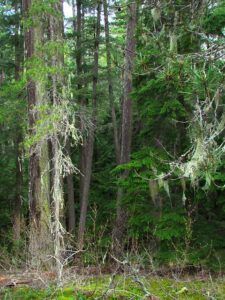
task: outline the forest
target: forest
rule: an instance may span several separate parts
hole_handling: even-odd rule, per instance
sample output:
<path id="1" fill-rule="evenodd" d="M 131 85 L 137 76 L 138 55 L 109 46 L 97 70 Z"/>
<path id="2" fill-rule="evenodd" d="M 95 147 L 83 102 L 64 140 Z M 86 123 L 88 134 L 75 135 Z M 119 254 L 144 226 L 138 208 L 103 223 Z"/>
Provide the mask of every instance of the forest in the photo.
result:
<path id="1" fill-rule="evenodd" d="M 225 0 L 0 0 L 0 299 L 152 299 L 209 299 L 214 300 L 225 299 L 225 63 Z"/>

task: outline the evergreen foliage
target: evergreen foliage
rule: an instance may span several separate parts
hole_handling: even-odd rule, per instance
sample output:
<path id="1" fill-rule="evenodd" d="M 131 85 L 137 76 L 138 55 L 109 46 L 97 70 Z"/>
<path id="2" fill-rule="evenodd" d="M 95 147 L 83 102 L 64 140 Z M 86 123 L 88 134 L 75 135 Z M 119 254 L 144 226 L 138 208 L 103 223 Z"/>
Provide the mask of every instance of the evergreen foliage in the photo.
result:
<path id="1" fill-rule="evenodd" d="M 132 75 L 133 88 L 131 94 L 133 114 L 132 127 L 132 148 L 129 163 L 119 165 L 116 159 L 112 114 L 112 104 L 109 99 L 107 51 L 104 35 L 104 20 L 102 11 L 99 42 L 99 47 L 96 51 L 97 11 L 98 1 L 81 1 L 81 33 L 78 32 L 78 12 L 71 18 L 64 17 L 64 40 L 50 38 L 50 19 L 59 20 L 61 15 L 53 8 L 57 1 L 33 1 L 28 15 L 23 14 L 21 0 L 3 1 L 0 5 L 0 204 L 0 231 L 1 247 L 13 254 L 13 229 L 16 199 L 21 196 L 21 241 L 26 241 L 30 218 L 28 194 L 30 149 L 36 149 L 45 143 L 49 154 L 47 165 L 50 170 L 50 185 L 55 171 L 52 164 L 53 160 L 49 144 L 55 136 L 60 145 L 60 186 L 63 182 L 63 206 L 68 207 L 69 189 L 65 179 L 74 172 L 72 176 L 74 202 L 75 230 L 68 239 L 73 248 L 77 246 L 77 232 L 81 210 L 82 182 L 86 175 L 82 168 L 83 159 L 87 158 L 89 136 L 94 131 L 93 156 L 90 191 L 88 195 L 88 210 L 86 223 L 85 244 L 87 251 L 83 256 L 86 264 L 95 262 L 90 247 L 94 248 L 100 256 L 111 251 L 112 233 L 118 210 L 116 202 L 118 190 L 123 189 L 122 207 L 127 213 L 126 232 L 123 248 L 124 252 L 141 253 L 145 258 L 146 250 L 157 263 L 169 266 L 173 264 L 200 265 L 215 269 L 225 266 L 224 248 L 225 210 L 224 188 L 225 184 L 224 166 L 225 90 L 224 63 L 225 1 L 185 1 L 137 2 L 136 53 Z M 122 1 L 107 1 L 109 20 L 109 38 L 111 61 L 110 71 L 113 90 L 113 106 L 121 142 L 122 106 L 124 99 L 124 58 L 127 35 L 126 30 L 128 2 Z M 39 116 L 32 128 L 28 126 L 28 100 L 27 86 L 31 80 L 42 86 L 42 103 L 31 109 Z M 36 42 L 36 53 L 30 58 L 26 58 L 24 46 L 24 33 L 36 26 L 42 24 L 43 33 L 40 40 Z M 97 102 L 93 98 L 93 88 L 96 77 L 96 52 L 98 56 Z M 60 212 L 60 223 L 68 229 L 69 220 L 65 209 Z M 53 100 L 54 79 L 57 92 L 57 104 Z M 54 65 L 54 59 L 63 61 Z"/>

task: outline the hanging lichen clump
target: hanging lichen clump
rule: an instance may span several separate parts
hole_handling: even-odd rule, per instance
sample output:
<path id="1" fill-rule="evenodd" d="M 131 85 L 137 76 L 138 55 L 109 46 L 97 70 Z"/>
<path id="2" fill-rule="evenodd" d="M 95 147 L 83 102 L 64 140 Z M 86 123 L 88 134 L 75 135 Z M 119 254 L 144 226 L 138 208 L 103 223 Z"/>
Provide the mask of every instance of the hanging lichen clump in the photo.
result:
<path id="1" fill-rule="evenodd" d="M 197 186 L 200 179 L 205 179 L 207 188 L 211 184 L 212 178 L 211 174 L 216 171 L 216 170 L 220 164 L 221 159 L 224 154 L 225 150 L 224 140 L 221 136 L 225 128 L 225 116 L 222 103 L 220 106 L 217 98 L 219 91 L 217 90 L 212 100 L 208 99 L 201 102 L 197 101 L 195 108 L 193 120 L 190 125 L 191 147 L 185 154 L 181 156 L 181 159 L 170 164 L 171 168 L 174 172 L 178 172 L 179 176 L 190 180 L 192 185 Z"/>

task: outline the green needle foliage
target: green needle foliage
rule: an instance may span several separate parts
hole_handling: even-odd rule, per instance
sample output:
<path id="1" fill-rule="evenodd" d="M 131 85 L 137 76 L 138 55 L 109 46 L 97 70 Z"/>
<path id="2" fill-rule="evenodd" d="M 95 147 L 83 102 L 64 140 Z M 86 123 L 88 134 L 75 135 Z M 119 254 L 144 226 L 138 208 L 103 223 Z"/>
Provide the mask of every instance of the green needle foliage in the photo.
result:
<path id="1" fill-rule="evenodd" d="M 128 254 L 135 257 L 141 256 L 146 267 L 151 265 L 171 267 L 199 266 L 218 270 L 225 268 L 225 237 L 225 199 L 224 195 L 225 181 L 224 131 L 225 127 L 225 80 L 224 65 L 225 23 L 225 1 L 196 1 L 186 0 L 137 2 L 137 25 L 135 31 L 136 45 L 131 94 L 132 116 L 132 141 L 130 161 L 121 165 L 116 159 L 114 138 L 116 124 L 120 144 L 123 118 L 122 106 L 124 99 L 124 76 L 126 68 L 124 57 L 129 49 L 125 49 L 127 34 L 127 7 L 129 3 L 125 1 L 107 1 L 109 25 L 109 38 L 106 46 L 103 10 L 101 16 L 99 47 L 96 47 L 97 1 L 81 0 L 81 32 L 79 32 L 79 2 L 68 1 L 73 17 L 63 16 L 63 40 L 51 39 L 50 19 L 61 18 L 54 8 L 55 1 L 32 1 L 29 17 L 25 14 L 19 0 L 1 1 L 0 8 L 0 247 L 6 256 L 16 256 L 14 231 L 16 204 L 20 198 L 21 235 L 19 239 L 25 253 L 30 220 L 29 185 L 29 161 L 31 154 L 30 149 L 47 143 L 48 159 L 45 166 L 50 172 L 49 182 L 51 186 L 54 172 L 52 151 L 49 144 L 55 136 L 60 146 L 60 186 L 63 186 L 62 201 L 65 209 L 60 212 L 60 221 L 64 228 L 63 234 L 70 249 L 76 249 L 79 220 L 82 206 L 80 202 L 87 158 L 89 153 L 88 142 L 90 135 L 94 131 L 93 162 L 91 168 L 91 182 L 88 197 L 84 250 L 78 258 L 86 265 L 111 263 L 112 234 L 119 209 L 124 209 L 125 234 L 122 257 Z M 27 88 L 30 80 L 43 88 L 42 102 L 31 109 L 38 117 L 33 127 L 29 129 L 28 102 Z M 43 31 L 39 41 L 35 41 L 35 54 L 26 60 L 24 33 L 40 23 Z M 69 226 L 69 210 L 71 206 L 74 214 L 74 229 L 69 235 L 65 233 Z M 58 104 L 53 103 L 53 80 L 57 92 Z M 123 190 L 121 204 L 118 209 L 117 200 L 119 190 Z M 98 55 L 98 80 L 96 79 L 95 55 Z M 185 289 L 180 285 L 175 291 L 185 296 Z M 110 65 L 106 53 L 109 45 Z M 97 80 L 96 94 L 92 89 Z M 61 64 L 54 62 L 60 57 Z M 82 290 L 78 299 L 83 299 Z"/>

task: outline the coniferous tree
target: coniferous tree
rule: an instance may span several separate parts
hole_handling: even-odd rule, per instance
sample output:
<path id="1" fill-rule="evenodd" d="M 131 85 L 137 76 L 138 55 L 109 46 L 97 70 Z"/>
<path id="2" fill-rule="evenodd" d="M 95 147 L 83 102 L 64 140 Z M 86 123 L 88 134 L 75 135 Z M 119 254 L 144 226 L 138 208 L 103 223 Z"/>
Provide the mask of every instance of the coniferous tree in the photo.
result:
<path id="1" fill-rule="evenodd" d="M 15 139 L 16 155 L 15 159 L 16 161 L 16 184 L 15 199 L 15 203 L 13 217 L 13 229 L 14 241 L 20 241 L 21 235 L 21 229 L 22 207 L 22 200 L 23 178 L 22 152 L 23 130 L 22 126 L 18 125 L 18 130 L 17 130 Z M 21 21 L 22 9 L 22 5 L 21 1 L 16 1 L 14 4 L 15 14 L 17 18 L 15 29 L 14 41 L 15 43 L 15 80 L 18 81 L 20 80 L 22 74 L 23 62 L 23 55 L 24 57 L 23 48 L 23 37 L 21 33 L 22 32 L 20 23 Z"/>
<path id="2" fill-rule="evenodd" d="M 93 74 L 93 81 L 92 104 L 92 124 L 90 129 L 88 135 L 85 147 L 86 148 L 85 155 L 85 164 L 84 175 L 83 188 L 81 196 L 81 208 L 79 224 L 78 233 L 78 242 L 79 248 L 83 248 L 85 227 L 86 227 L 86 219 L 88 204 L 90 187 L 92 171 L 94 144 L 96 122 L 97 108 L 97 102 L 98 92 L 97 92 L 99 65 L 99 45 L 100 33 L 101 27 L 100 29 L 101 11 L 101 3 L 99 0 L 97 3 L 97 9 L 96 30 L 94 40 L 94 51 Z"/>
<path id="3" fill-rule="evenodd" d="M 127 5 L 128 13 L 128 19 L 126 37 L 125 53 L 124 72 L 124 95 L 122 108 L 121 141 L 120 164 L 125 164 L 129 162 L 131 153 L 132 131 L 132 102 L 131 98 L 132 86 L 132 75 L 134 63 L 136 43 L 135 33 L 136 27 L 136 15 L 137 11 L 136 2 Z M 115 245 L 115 249 L 119 250 L 123 244 L 126 226 L 127 217 L 127 213 L 125 209 L 122 204 L 123 194 L 126 192 L 120 187 L 117 193 L 117 209 L 116 220 L 114 228 L 113 237 Z M 125 170 L 121 175 L 121 178 L 126 178 L 128 175 L 128 171 Z"/>
<path id="4" fill-rule="evenodd" d="M 31 260 L 34 265 L 42 264 L 46 260 L 46 256 L 52 254 L 51 218 L 50 203 L 50 181 L 49 158 L 48 143 L 45 139 L 43 142 L 37 142 L 32 145 L 29 150 L 29 199 L 30 221 L 29 244 L 29 249 Z M 26 16 L 27 23 L 25 31 L 25 44 L 26 58 L 29 62 L 36 60 L 43 64 L 43 52 L 42 52 L 44 28 L 41 16 L 32 14 L 32 9 L 39 4 L 31 0 L 23 0 L 24 15 Z M 38 122 L 40 119 L 39 107 L 48 104 L 48 103 L 45 97 L 45 86 L 43 78 L 35 76 L 29 75 L 29 68 L 28 71 L 28 81 L 27 85 L 28 105 L 29 129 L 30 137 L 35 136 Z"/>

